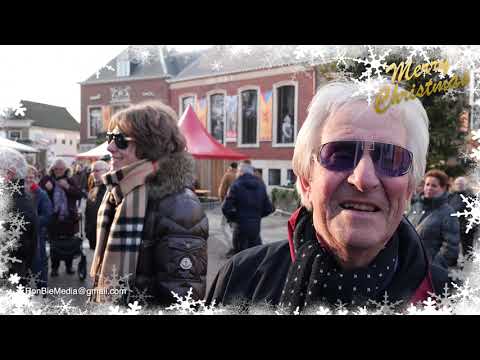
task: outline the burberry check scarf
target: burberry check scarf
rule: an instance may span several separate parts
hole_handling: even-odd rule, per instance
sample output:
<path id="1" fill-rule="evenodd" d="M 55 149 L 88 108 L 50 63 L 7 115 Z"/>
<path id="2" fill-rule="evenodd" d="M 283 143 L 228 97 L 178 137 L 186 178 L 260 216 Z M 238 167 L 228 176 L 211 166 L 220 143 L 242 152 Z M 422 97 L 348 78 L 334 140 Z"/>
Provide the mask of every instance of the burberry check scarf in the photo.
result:
<path id="1" fill-rule="evenodd" d="M 99 209 L 97 217 L 97 243 L 90 273 L 95 279 L 95 287 L 99 289 L 105 289 L 112 286 L 112 279 L 128 276 L 129 281 L 134 281 L 140 245 L 142 241 L 142 235 L 147 203 L 147 190 L 144 182 L 149 175 L 156 172 L 158 168 L 158 163 L 145 160 L 141 160 L 118 170 L 107 173 L 103 177 L 107 190 Z M 101 293 L 93 298 L 97 301 L 102 301 Z"/>

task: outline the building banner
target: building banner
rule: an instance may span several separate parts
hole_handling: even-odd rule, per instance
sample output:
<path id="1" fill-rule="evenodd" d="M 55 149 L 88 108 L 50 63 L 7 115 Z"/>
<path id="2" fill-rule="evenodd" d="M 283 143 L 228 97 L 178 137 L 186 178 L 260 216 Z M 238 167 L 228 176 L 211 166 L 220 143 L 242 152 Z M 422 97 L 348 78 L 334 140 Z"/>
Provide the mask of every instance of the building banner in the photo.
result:
<path id="1" fill-rule="evenodd" d="M 237 94 L 232 96 L 226 96 L 225 108 L 226 110 L 226 142 L 237 142 L 237 134 L 238 102 L 238 98 Z"/>
<path id="2" fill-rule="evenodd" d="M 260 98 L 260 141 L 272 141 L 272 112 L 273 106 L 272 108 L 273 99 L 271 90 L 263 92 Z"/>
<path id="3" fill-rule="evenodd" d="M 111 116 L 111 107 L 109 106 L 103 106 L 102 109 L 102 121 L 101 128 L 99 128 L 99 132 L 105 132 L 107 131 Z"/>
<path id="4" fill-rule="evenodd" d="M 198 118 L 204 127 L 207 129 L 207 99 L 205 98 L 201 98 L 197 103 L 196 111 L 195 111 Z"/>

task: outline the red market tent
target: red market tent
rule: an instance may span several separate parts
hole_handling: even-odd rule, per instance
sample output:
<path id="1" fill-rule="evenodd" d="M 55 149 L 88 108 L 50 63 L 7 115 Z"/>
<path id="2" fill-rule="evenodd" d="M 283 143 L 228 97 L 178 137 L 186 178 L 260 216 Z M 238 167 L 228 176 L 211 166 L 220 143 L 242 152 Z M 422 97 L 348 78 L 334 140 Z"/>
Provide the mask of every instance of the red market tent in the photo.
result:
<path id="1" fill-rule="evenodd" d="M 180 119 L 178 125 L 180 129 L 187 141 L 187 151 L 197 159 L 205 159 L 218 160 L 222 159 L 235 160 L 241 160 L 250 158 L 248 156 L 224 146 L 208 133 L 204 126 L 200 122 L 191 105 L 188 106 L 184 113 Z"/>

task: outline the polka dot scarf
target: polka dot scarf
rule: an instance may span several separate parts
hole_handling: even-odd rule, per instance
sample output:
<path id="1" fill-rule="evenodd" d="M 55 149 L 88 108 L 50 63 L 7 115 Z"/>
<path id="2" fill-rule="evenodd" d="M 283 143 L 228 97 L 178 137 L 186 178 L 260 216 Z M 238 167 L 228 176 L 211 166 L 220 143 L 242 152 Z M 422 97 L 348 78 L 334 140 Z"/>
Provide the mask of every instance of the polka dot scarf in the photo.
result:
<path id="1" fill-rule="evenodd" d="M 303 216 L 295 230 L 294 238 L 296 259 L 290 267 L 279 305 L 293 311 L 297 309 L 301 310 L 312 305 L 328 304 L 333 305 L 341 303 L 356 306 L 365 305 L 369 299 L 380 301 L 393 278 L 398 265 L 398 236 L 394 235 L 387 245 L 366 268 L 351 270 L 342 270 L 329 250 L 320 244 L 316 237 L 311 216 Z"/>

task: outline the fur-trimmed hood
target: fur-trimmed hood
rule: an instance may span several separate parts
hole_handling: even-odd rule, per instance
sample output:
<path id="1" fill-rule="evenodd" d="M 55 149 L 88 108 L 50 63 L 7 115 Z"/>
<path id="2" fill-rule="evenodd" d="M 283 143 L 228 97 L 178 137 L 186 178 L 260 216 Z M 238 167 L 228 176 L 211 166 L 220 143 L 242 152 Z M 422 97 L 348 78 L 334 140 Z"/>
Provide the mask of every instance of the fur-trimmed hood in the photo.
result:
<path id="1" fill-rule="evenodd" d="M 158 166 L 159 170 L 155 173 L 147 177 L 146 182 L 150 199 L 159 200 L 168 195 L 179 192 L 186 188 L 193 188 L 193 184 L 195 179 L 195 165 L 193 157 L 188 152 L 180 152 L 166 155 L 158 160 Z"/>

